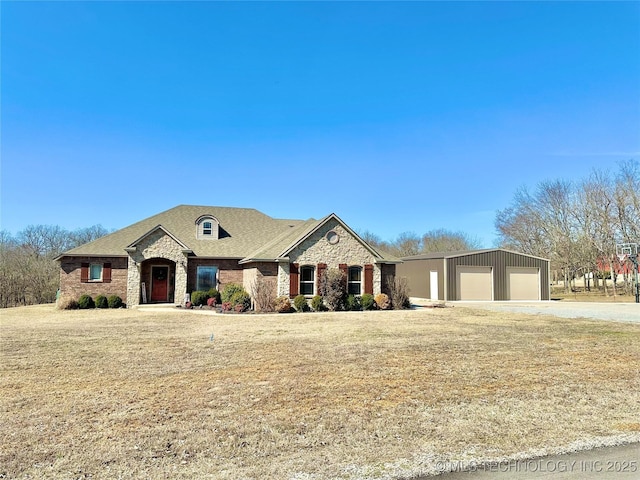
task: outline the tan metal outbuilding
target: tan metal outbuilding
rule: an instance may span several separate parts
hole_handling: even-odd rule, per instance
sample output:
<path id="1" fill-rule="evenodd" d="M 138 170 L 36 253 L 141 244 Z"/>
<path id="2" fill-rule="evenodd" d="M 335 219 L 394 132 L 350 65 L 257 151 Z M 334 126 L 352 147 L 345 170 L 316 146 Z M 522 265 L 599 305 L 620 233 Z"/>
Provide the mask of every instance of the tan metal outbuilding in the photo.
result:
<path id="1" fill-rule="evenodd" d="M 503 249 L 489 249 L 460 252 L 433 253 L 402 258 L 403 263 L 396 266 L 396 275 L 407 279 L 408 286 L 412 297 L 444 301 L 464 300 L 471 301 L 538 300 L 550 300 L 549 260 Z"/>

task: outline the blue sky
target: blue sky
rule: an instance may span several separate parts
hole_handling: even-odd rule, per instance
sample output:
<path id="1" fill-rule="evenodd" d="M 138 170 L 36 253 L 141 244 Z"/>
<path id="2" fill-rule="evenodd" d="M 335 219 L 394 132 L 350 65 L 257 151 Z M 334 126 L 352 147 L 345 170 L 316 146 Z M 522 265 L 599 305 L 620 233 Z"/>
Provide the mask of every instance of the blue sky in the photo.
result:
<path id="1" fill-rule="evenodd" d="M 389 241 L 402 232 L 422 233 L 439 228 L 463 231 L 493 246 L 495 212 L 508 206 L 517 188 L 547 179 L 582 179 L 595 168 L 616 170 L 618 161 L 640 158 L 640 2 L 238 2 L 1 2 L 1 228 L 15 234 L 29 224 L 51 224 L 73 229 L 98 224 L 114 230 L 179 204 L 252 207 L 278 218 L 320 218 L 334 211 L 356 231 L 368 230 Z"/>

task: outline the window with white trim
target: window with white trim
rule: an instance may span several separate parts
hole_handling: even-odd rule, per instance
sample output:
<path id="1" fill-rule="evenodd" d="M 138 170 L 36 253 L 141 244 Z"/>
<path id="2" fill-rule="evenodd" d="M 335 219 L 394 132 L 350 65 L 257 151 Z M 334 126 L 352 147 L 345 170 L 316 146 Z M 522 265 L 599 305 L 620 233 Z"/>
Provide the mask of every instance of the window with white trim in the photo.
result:
<path id="1" fill-rule="evenodd" d="M 361 295 L 362 289 L 362 267 L 357 266 L 353 266 L 348 268 L 348 273 L 347 290 L 348 294 L 357 295 Z"/>
<path id="2" fill-rule="evenodd" d="M 314 295 L 315 289 L 315 268 L 312 266 L 304 266 L 300 268 L 300 294 L 305 295 Z"/>
<path id="3" fill-rule="evenodd" d="M 199 218 L 196 222 L 197 231 L 196 234 L 198 239 L 219 239 L 219 224 L 218 220 L 214 217 L 210 215 L 206 215 Z"/>
<path id="4" fill-rule="evenodd" d="M 94 264 L 90 264 L 89 269 L 89 273 L 88 280 L 91 282 L 101 282 L 103 277 L 103 264 L 99 264 L 95 263 Z"/>

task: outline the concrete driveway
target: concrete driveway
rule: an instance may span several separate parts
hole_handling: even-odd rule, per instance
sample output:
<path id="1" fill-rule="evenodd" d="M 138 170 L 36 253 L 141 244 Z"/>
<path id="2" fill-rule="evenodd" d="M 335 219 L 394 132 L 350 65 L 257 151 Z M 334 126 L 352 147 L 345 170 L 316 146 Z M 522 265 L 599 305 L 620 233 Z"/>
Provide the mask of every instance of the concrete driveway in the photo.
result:
<path id="1" fill-rule="evenodd" d="M 601 320 L 640 323 L 640 304 L 634 303 L 611 303 L 577 302 L 544 301 L 532 302 L 461 302 L 450 302 L 457 306 L 465 306 L 496 311 L 507 311 L 531 314 L 551 315 L 566 318 L 585 318 Z"/>

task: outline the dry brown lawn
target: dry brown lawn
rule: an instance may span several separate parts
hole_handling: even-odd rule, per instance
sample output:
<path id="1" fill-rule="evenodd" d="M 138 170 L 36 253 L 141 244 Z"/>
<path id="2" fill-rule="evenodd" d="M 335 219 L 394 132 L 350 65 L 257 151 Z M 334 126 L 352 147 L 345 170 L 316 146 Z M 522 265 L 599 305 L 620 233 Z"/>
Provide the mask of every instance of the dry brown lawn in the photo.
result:
<path id="1" fill-rule="evenodd" d="M 437 472 L 440 460 L 491 460 L 531 456 L 615 442 L 640 441 L 640 325 L 470 310 L 461 307 L 395 312 L 270 315 L 199 315 L 193 312 L 87 311 L 59 312 L 49 305 L 0 311 L 1 354 L 0 361 L 0 478 L 124 478 L 317 479 L 404 478 Z"/>

